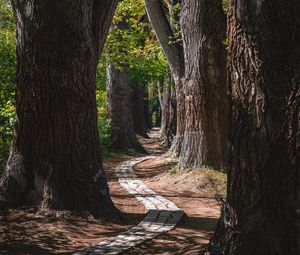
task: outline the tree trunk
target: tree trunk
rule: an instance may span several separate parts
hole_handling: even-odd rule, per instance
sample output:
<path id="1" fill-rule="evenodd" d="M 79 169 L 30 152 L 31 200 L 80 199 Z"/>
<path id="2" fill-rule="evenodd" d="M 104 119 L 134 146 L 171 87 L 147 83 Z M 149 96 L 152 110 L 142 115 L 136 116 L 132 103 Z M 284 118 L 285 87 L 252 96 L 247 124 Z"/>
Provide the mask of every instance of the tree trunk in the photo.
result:
<path id="1" fill-rule="evenodd" d="M 38 205 L 43 208 L 64 209 L 91 213 L 96 216 L 114 217 L 116 210 L 110 198 L 105 173 L 102 166 L 100 146 L 97 128 L 97 114 L 95 86 L 96 70 L 99 54 L 102 49 L 112 18 L 117 1 L 106 0 L 100 1 L 52 1 L 46 0 L 37 2 L 31 0 L 25 1 L 13 0 L 14 8 L 17 24 L 17 82 L 16 101 L 17 119 L 14 141 L 4 174 L 0 180 L 1 206 L 17 206 L 25 204 Z"/>
<path id="2" fill-rule="evenodd" d="M 163 139 L 166 137 L 167 129 L 168 113 L 168 107 L 170 100 L 170 92 L 171 92 L 170 88 L 166 83 L 162 81 L 158 81 L 157 84 L 158 94 L 161 111 L 161 126 L 160 130 L 161 138 Z"/>
<path id="3" fill-rule="evenodd" d="M 287 1 L 276 0 L 270 1 L 255 1 L 249 2 L 231 0 L 229 7 L 229 25 L 228 29 L 229 45 L 229 61 L 228 66 L 232 100 L 232 114 L 230 142 L 230 164 L 228 176 L 228 193 L 227 202 L 223 208 L 226 212 L 224 217 L 220 219 L 219 224 L 211 243 L 211 254 L 218 255 L 272 255 L 299 254 L 300 250 L 299 208 L 300 204 L 299 161 L 299 124 L 300 44 L 300 24 L 299 20 L 300 2 L 295 0 Z"/>
<path id="4" fill-rule="evenodd" d="M 111 64 L 108 64 L 107 71 L 107 91 L 108 114 L 111 120 L 111 134 L 112 146 L 116 149 L 121 149 L 125 150 L 130 149 L 136 149 L 134 150 L 145 152 L 142 146 L 139 142 L 134 131 L 134 127 L 133 123 L 132 114 L 131 100 L 130 98 L 131 94 L 130 84 L 129 73 L 125 71 L 120 71 Z"/>
<path id="5" fill-rule="evenodd" d="M 172 143 L 171 149 L 172 155 L 172 157 L 178 157 L 180 154 L 181 149 L 184 136 L 185 126 L 186 117 L 187 117 L 185 110 L 185 93 L 183 85 L 183 78 L 175 80 L 176 108 L 176 135 L 173 140 Z"/>
<path id="6" fill-rule="evenodd" d="M 210 165 L 219 168 L 225 165 L 227 142 L 228 120 L 228 104 L 226 88 L 226 59 L 225 48 L 223 44 L 225 37 L 225 16 L 223 12 L 221 0 L 184 0 L 182 8 L 181 23 L 184 47 L 185 65 L 185 79 L 183 80 L 185 104 L 182 118 L 185 118 L 185 124 L 182 145 L 180 152 L 180 167 L 183 168 L 188 165 L 195 167 L 203 165 Z M 182 136 L 179 132 L 177 136 Z"/>
<path id="7" fill-rule="evenodd" d="M 150 107 L 149 96 L 148 85 L 146 85 L 144 91 L 144 98 L 143 96 L 144 104 L 144 109 L 145 117 L 148 130 L 149 128 L 150 130 L 153 126 L 152 121 L 152 116 L 150 112 Z"/>
<path id="8" fill-rule="evenodd" d="M 161 134 L 162 144 L 166 146 L 166 147 L 170 147 L 171 144 L 174 137 L 176 133 L 176 95 L 175 90 L 173 86 L 170 81 L 165 81 L 163 86 L 160 84 L 158 84 L 158 89 L 159 91 L 163 90 L 163 94 L 159 93 L 160 103 L 162 111 L 161 124 L 161 128 L 160 132 Z"/>
<path id="9" fill-rule="evenodd" d="M 132 110 L 134 125 L 135 132 L 141 136 L 145 138 L 149 138 L 147 131 L 148 131 L 147 124 L 145 116 L 144 107 L 144 97 L 143 99 L 144 91 L 143 86 L 142 84 L 138 84 L 133 88 L 132 99 Z"/>

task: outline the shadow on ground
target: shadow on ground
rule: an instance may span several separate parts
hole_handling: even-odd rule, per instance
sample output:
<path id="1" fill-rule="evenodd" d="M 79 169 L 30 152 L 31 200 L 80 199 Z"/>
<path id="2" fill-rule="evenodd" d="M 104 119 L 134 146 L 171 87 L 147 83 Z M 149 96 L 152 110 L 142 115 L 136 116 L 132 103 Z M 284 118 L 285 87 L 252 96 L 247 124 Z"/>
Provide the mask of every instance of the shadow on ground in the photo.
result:
<path id="1" fill-rule="evenodd" d="M 9 211 L 1 212 L 0 243 L 0 254 L 7 255 L 30 255 L 63 254 L 70 254 L 73 252 L 84 248 L 83 239 L 91 244 L 117 235 L 119 230 L 123 227 L 123 232 L 129 228 L 127 220 L 117 226 L 113 223 L 88 219 L 72 216 L 64 216 L 64 218 L 58 218 L 55 216 L 44 216 L 23 210 L 17 212 L 15 211 Z M 192 217 L 192 218 L 185 215 L 176 229 L 177 234 L 164 234 L 158 238 L 159 242 L 157 243 L 156 239 L 127 252 L 124 254 L 165 254 L 184 254 L 188 251 L 199 250 L 199 246 L 204 246 L 202 240 L 208 239 L 216 223 L 216 219 L 212 218 Z M 144 214 L 123 214 L 128 219 L 140 219 L 144 217 Z M 195 236 L 195 231 L 200 233 Z M 186 253 L 188 254 L 195 254 L 197 253 Z"/>

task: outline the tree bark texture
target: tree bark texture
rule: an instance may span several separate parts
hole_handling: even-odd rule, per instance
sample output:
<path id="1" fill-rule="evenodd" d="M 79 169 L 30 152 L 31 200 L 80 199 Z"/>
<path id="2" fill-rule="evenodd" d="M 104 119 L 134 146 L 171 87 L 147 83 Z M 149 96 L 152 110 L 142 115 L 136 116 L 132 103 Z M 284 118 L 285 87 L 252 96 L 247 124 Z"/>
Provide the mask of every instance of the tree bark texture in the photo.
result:
<path id="1" fill-rule="evenodd" d="M 138 151 L 144 151 L 143 147 L 139 142 L 134 131 L 134 128 L 132 116 L 131 95 L 130 81 L 129 77 L 129 73 L 125 71 L 121 71 L 116 68 L 111 64 L 108 64 L 107 71 L 107 78 L 108 76 L 107 84 L 108 112 L 109 117 L 111 120 L 111 136 L 112 146 L 116 149 L 121 149 L 125 150 L 130 149 L 134 149 Z"/>
<path id="2" fill-rule="evenodd" d="M 223 12 L 221 0 L 184 0 L 182 5 L 181 22 L 185 63 L 185 77 L 183 81 L 185 102 L 185 112 L 184 110 L 185 122 L 184 135 L 180 155 L 180 167 L 183 168 L 188 165 L 195 167 L 203 165 L 209 165 L 219 168 L 224 166 L 226 157 L 228 124 L 228 105 L 226 83 L 226 58 L 225 47 L 222 42 L 225 40 L 226 22 L 225 16 Z"/>
<path id="3" fill-rule="evenodd" d="M 228 68 L 232 100 L 232 115 L 230 141 L 230 164 L 228 176 L 228 192 L 227 203 L 223 206 L 224 217 L 220 219 L 218 227 L 212 240 L 211 253 L 229 255 L 272 255 L 299 254 L 300 237 L 299 222 L 300 203 L 299 160 L 299 122 L 300 92 L 299 88 L 300 80 L 300 2 L 295 0 L 289 1 L 274 0 L 254 1 L 250 2 L 231 0 L 229 5 L 228 26 L 229 49 Z"/>
<path id="4" fill-rule="evenodd" d="M 158 89 L 159 91 L 163 90 L 163 93 L 159 92 L 159 98 L 162 111 L 162 115 L 161 128 L 160 132 L 161 134 L 162 144 L 166 146 L 166 147 L 170 147 L 173 139 L 175 137 L 176 133 L 176 95 L 174 86 L 172 86 L 171 82 L 165 81 L 164 86 L 158 85 Z"/>
<path id="5" fill-rule="evenodd" d="M 145 112 L 144 99 L 144 88 L 143 84 L 139 83 L 141 84 L 136 84 L 133 89 L 132 96 L 132 113 L 134 124 L 134 128 L 136 133 L 141 136 L 145 138 L 149 138 L 148 133 L 147 135 L 148 130 Z"/>
<path id="6" fill-rule="evenodd" d="M 185 110 L 185 93 L 183 83 L 184 78 L 182 76 L 182 78 L 175 81 L 175 85 L 176 103 L 176 134 L 172 142 L 171 149 L 172 157 L 179 157 L 182 147 L 183 137 L 184 139 L 185 125 L 186 118 L 187 116 Z"/>
<path id="7" fill-rule="evenodd" d="M 95 89 L 96 70 L 99 54 L 102 49 L 116 6 L 117 1 L 105 0 L 99 1 L 43 0 L 45 1 L 19 0 L 14 0 L 13 4 L 17 23 L 17 78 L 16 101 L 17 118 L 14 141 L 4 174 L 0 180 L 1 206 L 17 206 L 25 204 L 38 205 L 44 208 L 65 209 L 91 213 L 96 216 L 114 217 L 116 210 L 110 198 L 106 177 L 102 165 L 100 146 L 97 128 L 97 113 Z"/>

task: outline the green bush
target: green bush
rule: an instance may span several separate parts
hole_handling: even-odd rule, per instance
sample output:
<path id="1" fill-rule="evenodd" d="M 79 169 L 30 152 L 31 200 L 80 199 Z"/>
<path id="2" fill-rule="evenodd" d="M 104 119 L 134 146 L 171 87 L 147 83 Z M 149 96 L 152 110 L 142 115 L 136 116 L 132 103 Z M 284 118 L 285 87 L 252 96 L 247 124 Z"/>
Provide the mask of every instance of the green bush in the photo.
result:
<path id="1" fill-rule="evenodd" d="M 12 9 L 10 5 L 10 2 L 5 0 L 0 3 L 0 174 L 3 170 L 9 153 L 9 149 L 11 145 L 13 134 L 13 128 L 15 121 L 15 103 L 14 96 L 15 76 L 16 66 L 15 47 L 16 49 L 15 40 L 15 30 L 14 26 L 13 19 Z"/>

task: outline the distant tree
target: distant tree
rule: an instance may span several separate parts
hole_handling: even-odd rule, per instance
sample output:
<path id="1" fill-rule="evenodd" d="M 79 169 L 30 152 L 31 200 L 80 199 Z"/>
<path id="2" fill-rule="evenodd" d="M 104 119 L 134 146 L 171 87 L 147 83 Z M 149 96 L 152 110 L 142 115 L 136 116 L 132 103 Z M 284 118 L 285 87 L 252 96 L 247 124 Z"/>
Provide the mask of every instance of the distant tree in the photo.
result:
<path id="1" fill-rule="evenodd" d="M 144 5 L 144 1 L 140 0 L 121 0 L 116 11 L 113 23 L 114 25 L 109 34 L 106 46 L 105 47 L 109 63 L 117 69 L 123 72 L 125 71 L 129 73 L 130 85 L 132 92 L 132 106 L 134 126 L 135 132 L 144 137 L 148 137 L 147 131 L 152 125 L 150 117 L 150 104 L 148 94 L 148 83 L 161 79 L 165 76 L 167 68 L 167 64 L 165 60 L 158 44 L 149 26 L 149 23 L 146 17 Z M 126 22 L 126 27 L 117 25 L 122 22 Z"/>
<path id="2" fill-rule="evenodd" d="M 161 109 L 161 131 L 160 129 L 161 134 L 162 142 L 166 147 L 170 147 L 174 137 L 176 134 L 176 94 L 174 85 L 172 81 L 171 77 L 166 76 L 165 80 L 160 81 L 157 83 L 158 89 L 158 93 Z"/>
<path id="3" fill-rule="evenodd" d="M 133 116 L 134 126 L 136 133 L 145 138 L 149 138 L 148 133 L 147 135 L 148 129 L 146 117 L 144 99 L 145 83 L 140 82 L 136 84 L 135 84 L 133 88 L 132 98 L 132 112 Z"/>
<path id="4" fill-rule="evenodd" d="M 16 103 L 17 116 L 14 141 L 5 171 L 0 182 L 1 206 L 37 205 L 44 208 L 62 209 L 89 212 L 97 216 L 113 217 L 116 211 L 110 197 L 105 174 L 102 165 L 100 146 L 97 128 L 97 114 L 95 88 L 96 70 L 100 54 L 118 1 L 114 0 L 84 1 L 58 0 L 35 1 L 31 0 L 14 0 L 13 4 L 17 25 L 17 68 Z"/>
<path id="5" fill-rule="evenodd" d="M 112 146 L 116 149 L 121 149 L 125 150 L 130 149 L 134 149 L 140 151 L 144 151 L 143 147 L 139 142 L 136 136 L 134 128 L 134 124 L 132 116 L 131 93 L 129 72 L 125 70 L 124 71 L 116 69 L 112 64 L 108 64 L 107 73 L 108 81 L 107 79 L 108 114 L 111 121 L 111 142 Z"/>
<path id="6" fill-rule="evenodd" d="M 185 117 L 185 100 L 183 87 L 184 69 L 184 65 L 183 48 L 180 42 L 176 41 L 176 32 L 174 29 L 174 23 L 179 20 L 173 11 L 174 7 L 182 1 L 170 1 L 169 7 L 171 15 L 172 19 L 171 21 L 168 19 L 167 12 L 164 7 L 163 2 L 159 0 L 145 0 L 145 5 L 148 16 L 152 26 L 158 39 L 159 43 L 168 62 L 172 75 L 173 79 L 175 83 L 176 95 L 176 114 L 177 118 L 176 129 L 176 136 L 173 142 L 172 149 L 174 157 L 179 155 L 183 137 L 184 133 Z"/>
<path id="7" fill-rule="evenodd" d="M 231 0 L 229 5 L 228 22 L 228 38 L 229 42 L 228 59 L 229 84 L 231 89 L 232 107 L 230 131 L 230 164 L 228 170 L 228 191 L 227 200 L 222 210 L 222 215 L 211 243 L 211 255 L 275 255 L 300 254 L 300 228 L 299 222 L 300 190 L 299 173 L 300 175 L 299 155 L 300 141 L 299 116 L 300 103 L 299 99 L 300 71 L 300 24 L 299 20 L 300 2 L 296 0 L 287 1 L 277 0 L 253 1 L 249 2 Z"/>
<path id="8" fill-rule="evenodd" d="M 107 70 L 107 105 L 108 115 L 111 120 L 111 144 L 113 148 L 122 150 L 133 149 L 145 152 L 142 146 L 137 139 L 134 128 L 134 124 L 132 116 L 131 94 L 130 77 L 130 65 L 126 61 L 116 64 L 112 64 L 117 61 L 110 61 L 113 63 L 108 63 Z M 117 8 L 116 15 L 111 31 L 110 37 L 114 37 L 115 42 L 119 42 L 123 40 L 123 33 L 130 28 L 129 27 L 128 15 L 121 13 L 121 10 L 126 7 L 124 3 L 120 3 L 119 7 Z M 124 59 L 131 57 L 125 55 L 130 54 L 125 43 L 120 43 L 114 47 L 110 46 L 110 49 L 114 51 L 107 52 L 109 60 L 112 54 L 119 57 L 121 54 Z M 133 40 L 130 36 L 127 40 Z"/>

